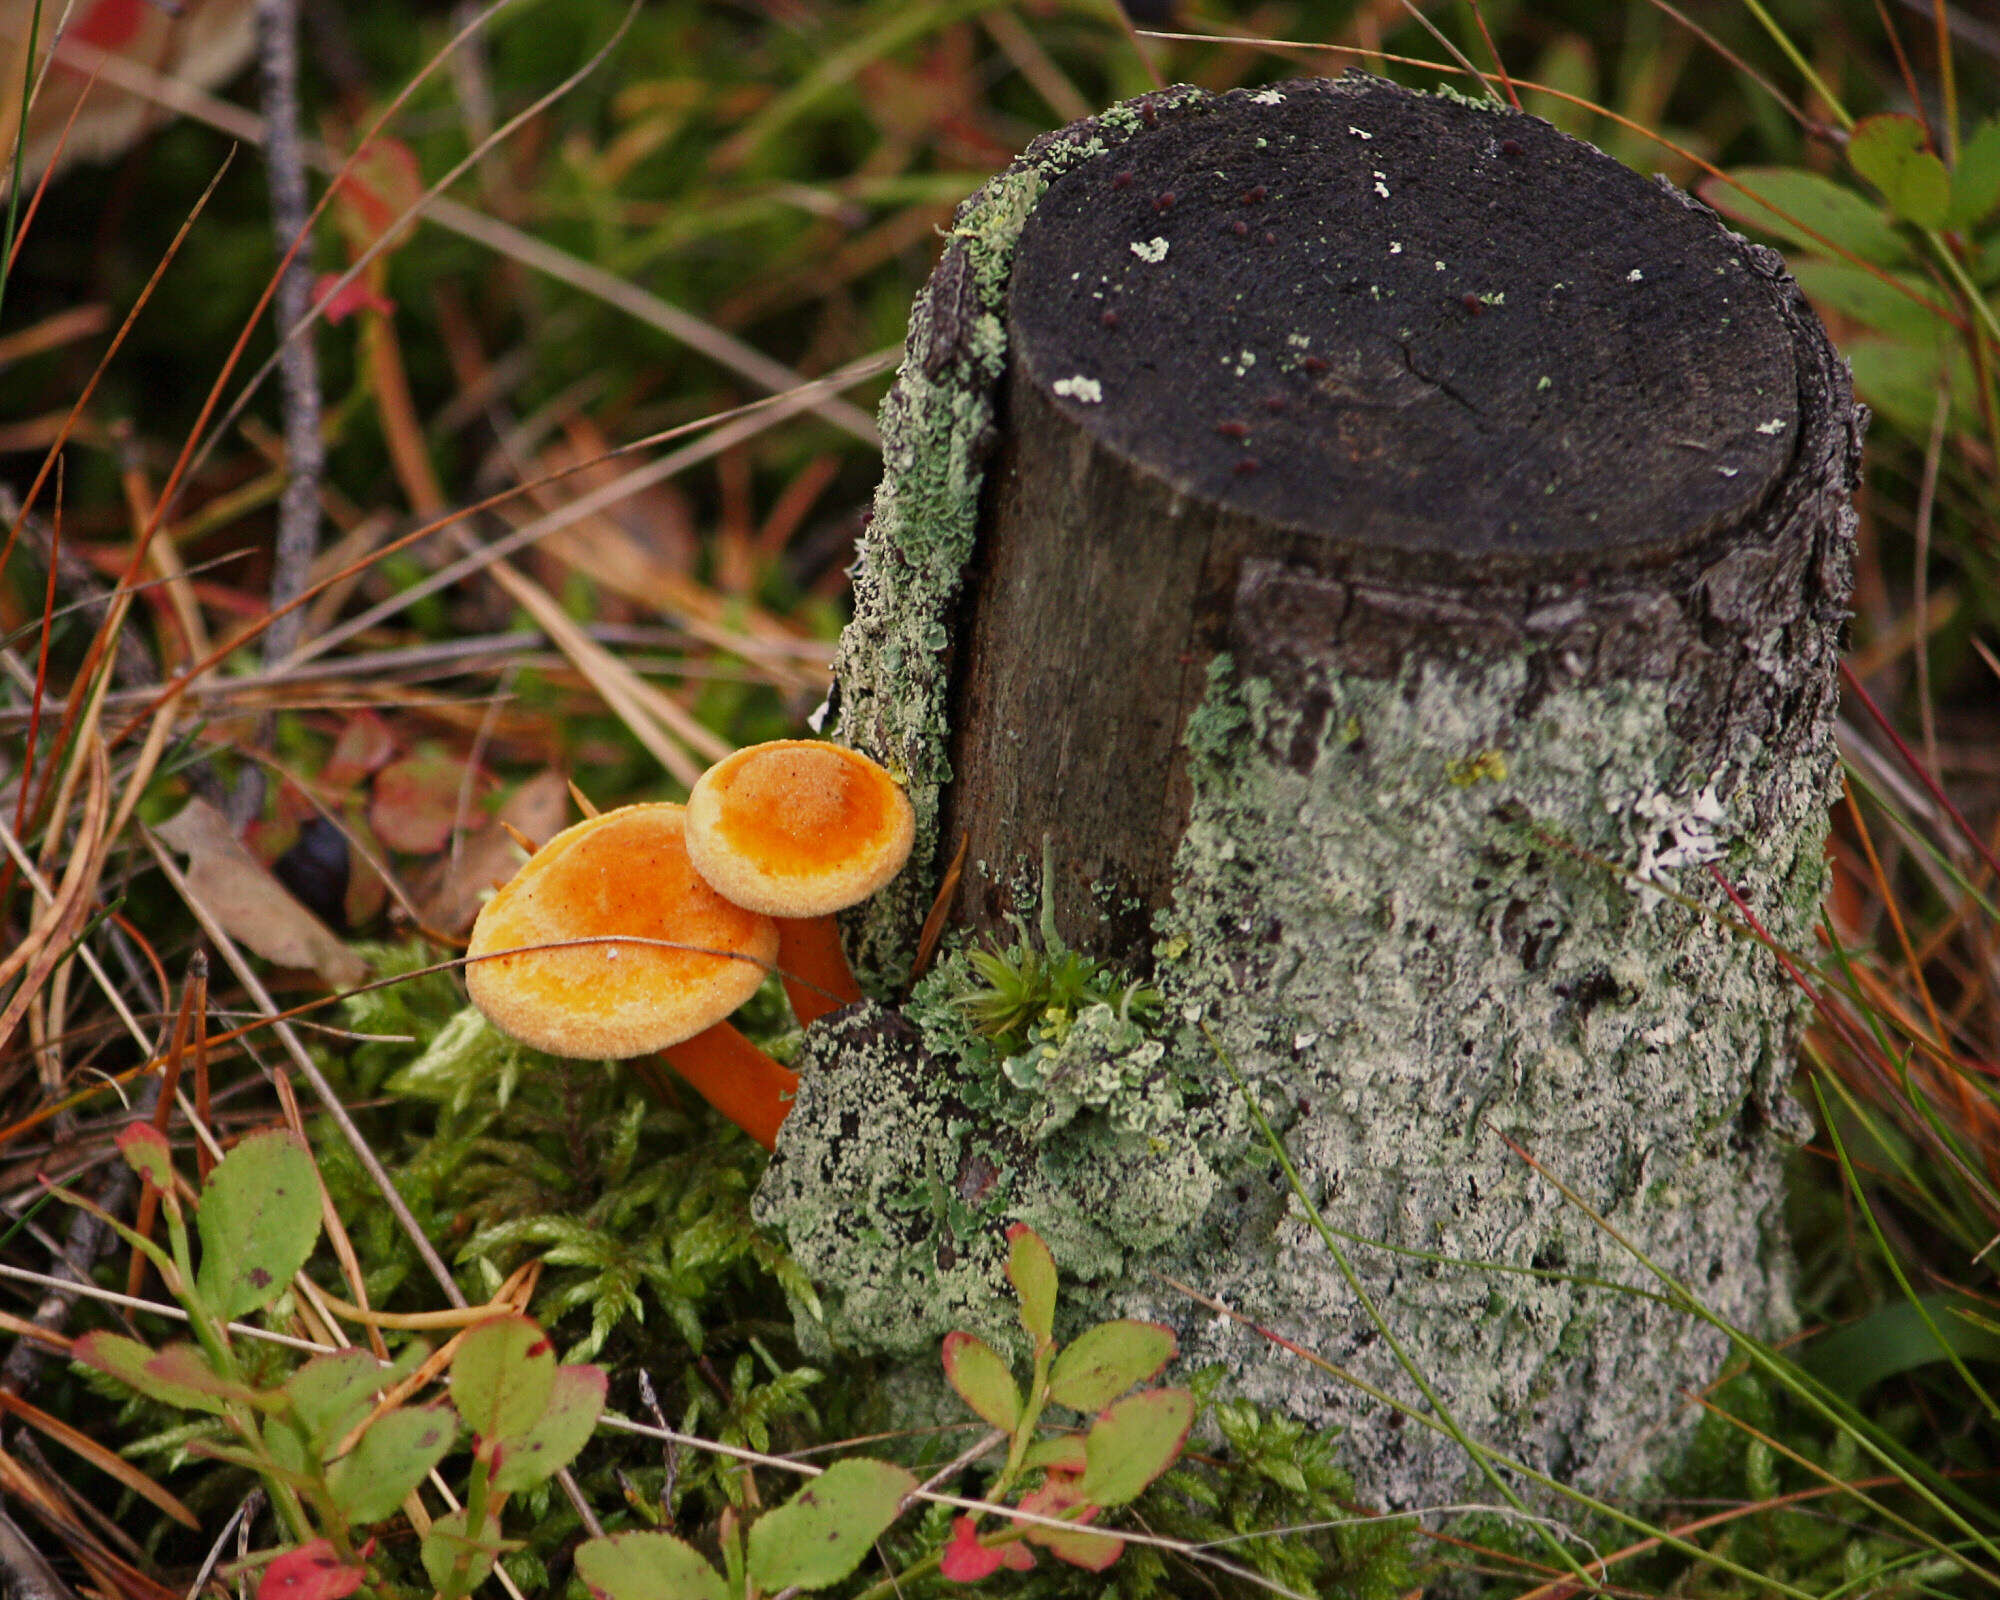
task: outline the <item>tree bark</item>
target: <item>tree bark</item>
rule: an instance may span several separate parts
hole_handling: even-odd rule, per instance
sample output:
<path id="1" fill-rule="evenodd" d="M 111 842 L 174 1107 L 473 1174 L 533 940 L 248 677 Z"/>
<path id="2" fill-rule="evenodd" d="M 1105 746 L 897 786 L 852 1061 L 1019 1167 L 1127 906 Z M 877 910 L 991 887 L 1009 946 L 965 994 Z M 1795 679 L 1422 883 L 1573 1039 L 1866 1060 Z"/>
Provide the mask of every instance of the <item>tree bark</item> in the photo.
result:
<path id="1" fill-rule="evenodd" d="M 998 940 L 1045 908 L 1064 941 L 1158 984 L 1162 1021 L 1084 1014 L 1033 1070 L 994 1062 L 947 1001 L 966 970 L 949 962 L 893 1016 L 864 1010 L 817 1037 L 761 1203 L 835 1295 L 842 1332 L 906 1350 L 981 1315 L 1010 1217 L 1047 1231 L 1087 1310 L 1167 1316 L 1193 1359 L 1227 1361 L 1238 1392 L 1346 1427 L 1364 1487 L 1398 1505 L 1452 1493 L 1469 1471 L 1459 1447 L 1157 1285 L 1175 1275 L 1425 1409 L 1364 1299 L 1467 1432 L 1545 1472 L 1605 1483 L 1655 1460 L 1678 1390 L 1713 1376 L 1724 1341 L 1686 1313 L 1578 1279 L 1661 1285 L 1521 1155 L 1525 1151 L 1723 1318 L 1766 1331 L 1789 1317 L 1778 1168 L 1802 1121 L 1786 1094 L 1800 1007 L 1777 960 L 1741 928 L 1730 890 L 1779 944 L 1810 948 L 1835 772 L 1830 730 L 1861 424 L 1841 364 L 1775 256 L 1727 232 L 1708 210 L 1527 116 L 1354 79 L 1216 96 L 1170 90 L 1050 136 L 967 205 L 912 323 L 910 358 L 884 412 L 886 471 L 837 668 L 840 736 L 908 777 L 928 862 L 849 929 L 865 965 L 899 979 L 949 850 L 970 841 L 956 927 Z M 1295 1196 L 1244 1116 L 1239 1079 L 1282 1136 L 1302 1182 Z M 1308 1218 L 1307 1201 L 1345 1238 L 1351 1279 Z"/>

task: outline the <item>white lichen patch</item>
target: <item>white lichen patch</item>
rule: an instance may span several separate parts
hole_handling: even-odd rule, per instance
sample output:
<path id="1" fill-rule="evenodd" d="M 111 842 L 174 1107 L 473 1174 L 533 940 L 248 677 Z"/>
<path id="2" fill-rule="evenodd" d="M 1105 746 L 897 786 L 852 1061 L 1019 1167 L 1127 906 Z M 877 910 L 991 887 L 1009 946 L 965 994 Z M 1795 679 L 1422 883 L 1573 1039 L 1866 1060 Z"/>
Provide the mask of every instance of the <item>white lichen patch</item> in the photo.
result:
<path id="1" fill-rule="evenodd" d="M 1130 245 L 1131 252 L 1142 261 L 1151 264 L 1156 264 L 1165 259 L 1169 249 L 1169 241 L 1163 237 L 1156 236 L 1148 241 L 1133 241 Z"/>
<path id="2" fill-rule="evenodd" d="M 1627 273 L 1626 278 L 1628 282 L 1638 282 L 1643 281 L 1643 270 L 1635 267 Z"/>
<path id="3" fill-rule="evenodd" d="M 1253 93 L 1250 98 L 1254 103 L 1266 105 L 1275 105 L 1284 103 L 1286 97 L 1282 92 L 1274 88 L 1266 88 Z"/>
<path id="4" fill-rule="evenodd" d="M 1673 887 L 1666 875 L 1680 869 L 1720 861 L 1725 853 L 1725 842 L 1718 834 L 1718 826 L 1725 821 L 1728 812 L 1717 791 L 1724 775 L 1718 772 L 1696 794 L 1675 796 L 1649 790 L 1636 798 L 1630 810 L 1638 823 L 1639 852 L 1632 887 L 1643 910 L 1650 910 L 1662 901 L 1659 887 Z"/>
<path id="5" fill-rule="evenodd" d="M 1103 397 L 1102 384 L 1096 379 L 1081 375 L 1056 380 L 1052 385 L 1052 391 L 1058 396 L 1073 399 L 1080 403 L 1091 404 L 1100 403 Z"/>
<path id="6" fill-rule="evenodd" d="M 1404 244 L 1400 241 L 1391 241 L 1389 245 L 1389 253 L 1393 255 L 1400 255 L 1404 249 Z"/>
<path id="7" fill-rule="evenodd" d="M 1785 431 L 1787 424 L 1783 418 L 1775 418 L 1757 425 L 1755 431 L 1761 435 L 1774 436 Z"/>
<path id="8" fill-rule="evenodd" d="M 1373 139 L 1373 134 L 1354 125 L 1349 125 L 1347 132 L 1365 141 Z"/>
<path id="9" fill-rule="evenodd" d="M 1372 176 L 1374 180 L 1373 187 L 1374 191 L 1378 196 L 1385 199 L 1390 197 L 1390 191 L 1386 183 L 1386 174 L 1381 171 L 1373 171 Z"/>

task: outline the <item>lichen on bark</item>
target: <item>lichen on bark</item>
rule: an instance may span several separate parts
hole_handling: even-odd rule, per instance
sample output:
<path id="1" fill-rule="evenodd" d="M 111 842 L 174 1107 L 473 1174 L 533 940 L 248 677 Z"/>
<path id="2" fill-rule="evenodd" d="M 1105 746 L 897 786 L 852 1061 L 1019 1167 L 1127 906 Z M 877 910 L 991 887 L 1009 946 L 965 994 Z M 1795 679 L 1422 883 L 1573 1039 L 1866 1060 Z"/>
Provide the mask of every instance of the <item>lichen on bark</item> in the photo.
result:
<path id="1" fill-rule="evenodd" d="M 937 855 L 939 795 L 950 779 L 948 708 L 954 610 L 975 538 L 987 458 L 993 448 L 995 390 L 1005 366 L 1004 292 L 1019 232 L 1051 180 L 1142 131 L 1161 108 L 1201 97 L 1195 89 L 1175 88 L 1129 102 L 1044 137 L 958 208 L 939 267 L 913 305 L 902 367 L 881 412 L 884 468 L 853 574 L 854 612 L 837 652 L 834 737 L 883 761 L 906 785 L 918 819 L 912 872 L 847 922 L 858 968 L 886 983 L 900 982 L 908 970 Z"/>

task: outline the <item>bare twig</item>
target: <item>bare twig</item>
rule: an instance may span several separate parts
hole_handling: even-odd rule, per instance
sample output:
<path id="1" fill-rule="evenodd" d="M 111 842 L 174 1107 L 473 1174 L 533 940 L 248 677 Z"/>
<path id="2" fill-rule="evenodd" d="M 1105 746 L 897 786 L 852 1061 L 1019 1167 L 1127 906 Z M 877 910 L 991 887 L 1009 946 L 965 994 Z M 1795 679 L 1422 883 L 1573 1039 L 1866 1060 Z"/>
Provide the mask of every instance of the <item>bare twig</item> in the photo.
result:
<path id="1" fill-rule="evenodd" d="M 280 255 L 291 252 L 275 296 L 275 326 L 297 332 L 281 344 L 281 389 L 288 478 L 280 505 L 271 594 L 273 608 L 281 607 L 304 590 L 318 541 L 318 488 L 324 467 L 320 428 L 321 406 L 313 328 L 306 324 L 312 297 L 305 154 L 300 130 L 297 0 L 257 0 L 257 20 L 268 179 L 274 230 Z M 277 619 L 265 638 L 265 660 L 275 664 L 298 645 L 305 614 L 297 609 Z"/>

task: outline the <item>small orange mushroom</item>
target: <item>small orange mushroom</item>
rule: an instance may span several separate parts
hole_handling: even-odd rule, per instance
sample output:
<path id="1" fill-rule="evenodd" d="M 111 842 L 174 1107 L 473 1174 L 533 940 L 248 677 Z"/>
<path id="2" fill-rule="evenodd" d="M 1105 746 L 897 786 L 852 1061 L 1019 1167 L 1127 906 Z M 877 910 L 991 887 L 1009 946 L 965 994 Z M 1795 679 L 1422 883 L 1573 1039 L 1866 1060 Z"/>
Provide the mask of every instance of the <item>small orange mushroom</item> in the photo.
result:
<path id="1" fill-rule="evenodd" d="M 711 768 L 694 786 L 687 807 L 687 848 L 696 870 L 728 901 L 779 919 L 779 974 L 802 1025 L 862 997 L 842 948 L 833 913 L 866 899 L 894 877 L 907 860 L 914 836 L 914 812 L 901 787 L 883 767 L 857 752 L 821 742 L 790 740 L 748 746 Z"/>
<path id="2" fill-rule="evenodd" d="M 535 1048 L 570 1057 L 621 1059 L 656 1051 L 714 1107 L 770 1150 L 798 1080 L 723 1020 L 754 992 L 779 955 L 779 933 L 772 919 L 724 899 L 695 872 L 686 849 L 681 806 L 659 803 L 630 806 L 585 819 L 553 837 L 482 909 L 468 945 L 467 986 L 474 1003 L 500 1031 Z"/>

